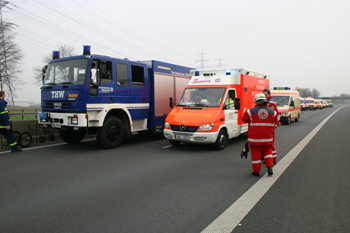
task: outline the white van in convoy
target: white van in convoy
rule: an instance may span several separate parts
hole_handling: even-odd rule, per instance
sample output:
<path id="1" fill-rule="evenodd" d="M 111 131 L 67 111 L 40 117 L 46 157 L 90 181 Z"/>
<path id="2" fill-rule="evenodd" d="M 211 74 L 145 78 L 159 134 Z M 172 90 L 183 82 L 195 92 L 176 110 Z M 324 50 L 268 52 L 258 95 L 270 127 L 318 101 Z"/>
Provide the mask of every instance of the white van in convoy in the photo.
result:
<path id="1" fill-rule="evenodd" d="M 272 97 L 276 104 L 281 116 L 281 123 L 284 124 L 289 125 L 291 121 L 291 120 L 295 120 L 297 122 L 299 121 L 301 114 L 301 104 L 300 100 L 301 98 L 298 90 L 290 90 L 290 88 L 288 87 L 274 87 L 274 88 L 271 92 Z"/>

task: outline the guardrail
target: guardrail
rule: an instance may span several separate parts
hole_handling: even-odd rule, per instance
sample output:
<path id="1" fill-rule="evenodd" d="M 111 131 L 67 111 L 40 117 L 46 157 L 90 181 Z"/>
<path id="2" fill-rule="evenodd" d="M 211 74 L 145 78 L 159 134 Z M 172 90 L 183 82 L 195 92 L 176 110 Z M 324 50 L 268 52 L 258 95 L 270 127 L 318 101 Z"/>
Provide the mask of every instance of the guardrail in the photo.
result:
<path id="1" fill-rule="evenodd" d="M 37 119 L 38 112 L 42 111 L 40 110 L 42 109 L 9 109 L 8 111 L 10 116 L 12 120 L 22 120 Z"/>

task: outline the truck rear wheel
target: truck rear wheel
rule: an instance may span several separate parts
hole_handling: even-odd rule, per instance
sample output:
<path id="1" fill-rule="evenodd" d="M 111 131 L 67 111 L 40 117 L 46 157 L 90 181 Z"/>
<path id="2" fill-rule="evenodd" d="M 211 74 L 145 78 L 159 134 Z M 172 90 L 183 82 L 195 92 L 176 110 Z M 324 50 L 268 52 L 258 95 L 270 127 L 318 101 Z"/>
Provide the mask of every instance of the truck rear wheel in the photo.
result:
<path id="1" fill-rule="evenodd" d="M 125 131 L 123 122 L 118 118 L 113 116 L 111 117 L 107 117 L 100 131 L 97 136 L 97 140 L 100 145 L 106 149 L 118 147 L 122 142 L 124 138 Z"/>
<path id="2" fill-rule="evenodd" d="M 71 131 L 59 129 L 59 134 L 62 140 L 65 142 L 69 144 L 77 144 L 81 142 L 85 136 L 85 133 L 83 133 L 76 131 Z"/>
<path id="3" fill-rule="evenodd" d="M 297 117 L 295 120 L 295 122 L 298 122 L 300 117 L 299 113 Z"/>
<path id="4" fill-rule="evenodd" d="M 228 142 L 228 138 L 225 130 L 221 129 L 223 130 L 220 130 L 219 134 L 215 143 L 214 144 L 214 148 L 218 150 L 223 150 L 226 146 Z"/>

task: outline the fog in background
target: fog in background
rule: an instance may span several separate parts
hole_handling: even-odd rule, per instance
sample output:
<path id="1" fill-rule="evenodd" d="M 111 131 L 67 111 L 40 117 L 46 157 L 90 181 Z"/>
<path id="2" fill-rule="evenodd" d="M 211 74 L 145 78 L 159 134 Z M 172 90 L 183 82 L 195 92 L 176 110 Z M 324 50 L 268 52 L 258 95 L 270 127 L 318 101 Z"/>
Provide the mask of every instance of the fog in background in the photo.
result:
<path id="1" fill-rule="evenodd" d="M 332 96 L 350 92 L 350 1 L 346 0 L 325 1 L 321 0 L 295 0 L 291 1 L 277 0 L 232 0 L 228 1 L 186 0 L 169 1 L 159 0 L 101 0 L 97 1 L 85 0 L 7 0 L 11 3 L 2 9 L 3 20 L 17 24 L 16 42 L 22 49 L 25 56 L 23 60 L 23 71 L 21 75 L 26 83 L 22 90 L 17 92 L 16 100 L 40 102 L 40 86 L 34 84 L 34 66 L 44 66 L 42 59 L 63 44 L 74 47 L 74 54 L 82 54 L 83 45 L 91 45 L 91 53 L 135 60 L 158 60 L 200 69 L 202 56 L 205 68 L 228 68 L 243 67 L 270 74 L 271 86 L 283 86 L 319 89 L 321 96 Z"/>

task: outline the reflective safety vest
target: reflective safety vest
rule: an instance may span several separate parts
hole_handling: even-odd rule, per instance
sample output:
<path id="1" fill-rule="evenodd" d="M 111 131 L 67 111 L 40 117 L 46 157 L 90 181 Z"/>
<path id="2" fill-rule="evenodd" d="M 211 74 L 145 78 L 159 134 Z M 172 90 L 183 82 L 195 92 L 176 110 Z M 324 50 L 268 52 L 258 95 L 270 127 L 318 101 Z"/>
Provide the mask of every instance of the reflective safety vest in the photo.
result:
<path id="1" fill-rule="evenodd" d="M 6 128 L 6 126 L 11 125 L 11 120 L 8 113 L 7 106 L 7 102 L 2 99 L 0 99 L 0 129 L 2 128 Z"/>
<path id="2" fill-rule="evenodd" d="M 265 104 L 261 104 L 254 107 L 246 111 L 242 117 L 242 121 L 245 123 L 248 123 L 248 140 L 249 144 L 256 145 L 267 145 L 272 144 L 273 140 L 275 125 L 277 122 L 277 113 Z"/>
<path id="3" fill-rule="evenodd" d="M 234 107 L 234 102 L 230 97 L 228 102 L 226 99 L 225 104 L 225 105 L 229 105 L 229 109 L 230 108 Z M 220 97 L 217 102 L 219 105 L 221 103 L 222 97 Z"/>

